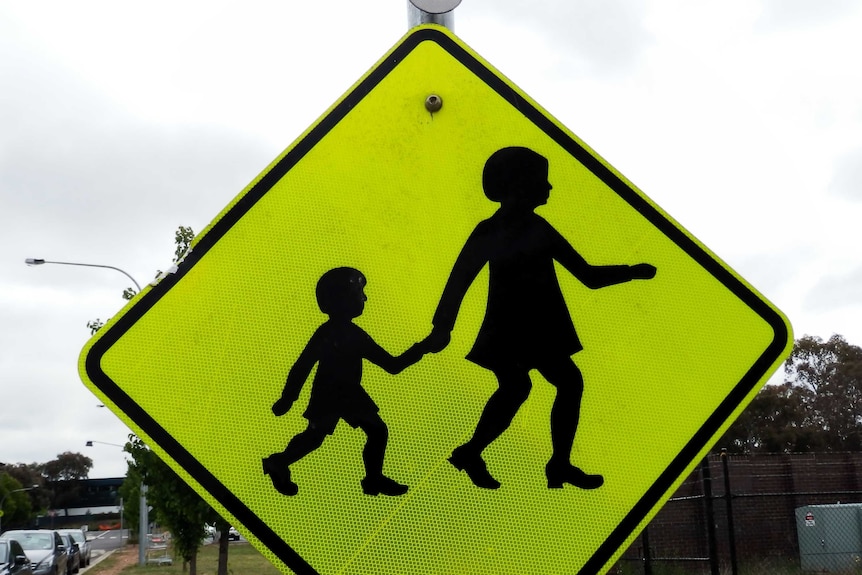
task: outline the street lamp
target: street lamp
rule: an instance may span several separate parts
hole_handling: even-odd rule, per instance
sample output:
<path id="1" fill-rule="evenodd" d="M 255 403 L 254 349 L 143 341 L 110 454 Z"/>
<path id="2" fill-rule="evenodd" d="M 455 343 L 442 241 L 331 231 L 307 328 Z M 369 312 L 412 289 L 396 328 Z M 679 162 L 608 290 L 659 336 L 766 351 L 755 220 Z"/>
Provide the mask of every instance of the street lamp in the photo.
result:
<path id="1" fill-rule="evenodd" d="M 33 266 L 48 264 L 52 264 L 78 266 L 111 269 L 118 271 L 128 277 L 134 284 L 138 292 L 141 292 L 141 287 L 131 275 L 125 271 L 117 267 L 107 265 L 70 262 L 53 261 L 37 258 L 26 258 L 24 262 L 28 265 Z"/>
<path id="2" fill-rule="evenodd" d="M 146 499 L 147 486 L 142 483 L 140 489 L 140 516 L 139 565 L 145 565 L 146 561 L 146 536 L 148 529 L 148 507 Z M 47 264 L 52 264 L 76 266 L 102 268 L 115 270 L 123 274 L 130 279 L 136 288 L 139 294 L 141 291 L 140 284 L 128 273 L 120 268 L 113 266 L 98 264 L 93 264 L 74 262 L 69 262 L 51 261 L 39 258 L 26 258 L 25 263 L 31 266 L 35 266 Z M 86 446 L 92 447 L 94 443 L 104 443 L 106 442 L 91 441 L 87 441 Z M 124 448 L 118 444 L 105 443 L 109 445 Z"/>
<path id="3" fill-rule="evenodd" d="M 95 443 L 123 448 L 124 448 L 124 445 L 99 441 L 92 440 L 88 440 L 86 443 L 87 448 L 88 447 L 93 447 L 94 442 Z"/>
<path id="4" fill-rule="evenodd" d="M 39 487 L 38 485 L 34 485 L 29 487 L 12 490 L 6 493 L 0 500 L 0 525 L 2 521 L 3 509 L 3 505 L 7 497 L 12 494 L 18 492 L 30 491 Z M 2 527 L 0 527 L 0 533 L 2 533 Z"/>

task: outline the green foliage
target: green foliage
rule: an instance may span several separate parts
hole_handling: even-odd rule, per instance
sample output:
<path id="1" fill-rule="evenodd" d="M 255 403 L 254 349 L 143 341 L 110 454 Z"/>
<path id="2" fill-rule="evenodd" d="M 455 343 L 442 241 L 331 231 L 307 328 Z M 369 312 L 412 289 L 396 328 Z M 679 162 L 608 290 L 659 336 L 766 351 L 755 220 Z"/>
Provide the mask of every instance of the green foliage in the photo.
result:
<path id="1" fill-rule="evenodd" d="M 167 527 L 172 535 L 172 543 L 178 556 L 191 565 L 191 575 L 195 575 L 195 558 L 203 540 L 206 535 L 205 524 L 210 512 L 210 507 L 195 491 L 137 437 L 131 434 L 124 449 L 131 454 L 133 461 L 129 465 L 148 487 L 146 497 L 148 502 L 153 508 L 159 523 Z"/>
<path id="2" fill-rule="evenodd" d="M 785 375 L 797 385 L 813 392 L 813 398 L 809 406 L 810 426 L 821 432 L 825 449 L 831 451 L 857 451 L 862 449 L 862 348 L 849 344 L 841 335 L 834 335 L 825 343 L 819 338 L 807 336 L 797 341 L 790 358 L 785 365 Z"/>
<path id="3" fill-rule="evenodd" d="M 92 459 L 80 453 L 66 452 L 57 455 L 56 459 L 45 463 L 43 469 L 43 475 L 49 481 L 64 481 L 80 479 L 86 479 L 93 464 Z"/>
<path id="4" fill-rule="evenodd" d="M 0 500 L 2 500 L 2 525 L 8 527 L 12 525 L 21 524 L 25 523 L 32 515 L 32 511 L 31 502 L 28 493 L 23 491 L 15 492 L 14 491 L 25 487 L 9 474 L 4 471 L 0 476 Z"/>
<path id="5" fill-rule="evenodd" d="M 833 335 L 827 342 L 815 336 L 804 336 L 795 342 L 793 350 L 784 367 L 786 380 L 783 384 L 764 387 L 717 444 L 718 448 L 726 448 L 733 453 L 776 453 L 862 450 L 862 348 L 848 343 L 841 335 Z"/>
<path id="6" fill-rule="evenodd" d="M 179 264 L 191 249 L 191 244 L 195 236 L 192 228 L 184 226 L 179 226 L 175 233 L 175 245 L 174 258 L 172 259 L 172 263 Z M 165 273 L 160 270 L 157 272 L 157 276 L 161 276 Z"/>
<path id="7" fill-rule="evenodd" d="M 21 463 L 4 465 L 0 474 L 0 499 L 10 491 L 24 487 L 40 486 L 36 489 L 10 494 L 4 504 L 6 515 L 4 522 L 7 526 L 17 524 L 21 526 L 27 525 L 38 512 L 50 508 L 65 508 L 78 498 L 80 486 L 79 480 L 86 479 L 93 464 L 92 460 L 80 453 L 65 452 L 58 455 L 56 459 L 43 463 L 25 464 Z"/>
<path id="8" fill-rule="evenodd" d="M 232 543 L 231 548 L 231 558 L 228 572 L 232 575 L 282 575 L 280 571 L 265 557 L 248 543 Z M 181 575 L 185 573 L 182 565 L 175 562 L 171 566 L 157 565 L 140 566 L 136 565 L 127 568 L 120 573 L 124 575 Z M 198 562 L 201 573 L 210 574 L 214 573 L 218 560 L 218 550 L 215 545 L 204 545 L 200 552 Z M 99 575 L 116 574 L 115 568 L 112 564 L 113 556 L 94 565 L 88 569 L 88 575 Z"/>
<path id="9" fill-rule="evenodd" d="M 138 530 L 140 514 L 140 496 L 141 486 L 143 481 L 139 470 L 133 462 L 128 462 L 128 466 L 126 476 L 118 491 L 123 501 L 123 509 L 125 522 L 130 531 L 129 539 L 138 539 Z M 128 452 L 128 447 L 123 449 Z"/>
<path id="10" fill-rule="evenodd" d="M 43 486 L 45 482 L 42 472 L 45 464 L 39 464 L 35 463 L 31 464 L 17 463 L 19 464 L 10 464 L 3 467 L 3 471 L 11 477 L 21 485 L 29 487 L 35 485 Z M 39 489 L 27 492 L 31 502 L 31 509 L 35 511 L 48 508 L 50 504 L 50 492 L 46 489 Z"/>
<path id="11" fill-rule="evenodd" d="M 72 506 L 79 500 L 81 487 L 80 480 L 86 479 L 93 464 L 92 459 L 80 453 L 74 452 L 65 452 L 57 455 L 56 459 L 40 464 L 34 465 L 34 469 L 40 473 L 42 480 L 38 484 L 44 484 L 48 502 L 47 507 L 55 509 L 63 509 Z"/>
<path id="12" fill-rule="evenodd" d="M 104 322 L 97 318 L 96 320 L 92 320 L 87 322 L 87 326 L 90 330 L 92 336 L 100 329 L 104 326 Z"/>
<path id="13" fill-rule="evenodd" d="M 191 227 L 179 226 L 175 234 L 175 256 L 173 260 L 174 263 L 179 263 L 190 250 L 192 241 L 194 240 L 195 235 Z"/>

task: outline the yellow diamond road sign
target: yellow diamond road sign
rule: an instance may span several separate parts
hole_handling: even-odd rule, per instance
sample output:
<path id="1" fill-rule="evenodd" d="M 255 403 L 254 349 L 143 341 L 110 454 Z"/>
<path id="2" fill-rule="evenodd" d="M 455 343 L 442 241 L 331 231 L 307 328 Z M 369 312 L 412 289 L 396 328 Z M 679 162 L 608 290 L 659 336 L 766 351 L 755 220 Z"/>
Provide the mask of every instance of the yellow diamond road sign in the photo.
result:
<path id="1" fill-rule="evenodd" d="M 432 25 L 414 28 L 360 81 L 235 199 L 200 236 L 176 272 L 147 288 L 97 334 L 81 355 L 81 377 L 104 402 L 286 573 L 541 574 L 600 573 L 606 571 L 790 351 L 790 326 L 780 312 L 614 169 L 448 31 Z"/>

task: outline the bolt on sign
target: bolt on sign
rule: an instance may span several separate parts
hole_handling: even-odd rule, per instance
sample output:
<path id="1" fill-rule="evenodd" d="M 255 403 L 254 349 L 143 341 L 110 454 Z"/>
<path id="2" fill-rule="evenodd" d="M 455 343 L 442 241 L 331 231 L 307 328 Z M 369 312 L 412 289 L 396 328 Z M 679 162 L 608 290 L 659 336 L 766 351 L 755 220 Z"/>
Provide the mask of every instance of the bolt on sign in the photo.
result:
<path id="1" fill-rule="evenodd" d="M 436 25 L 418 25 L 216 217 L 175 272 L 142 292 L 89 342 L 80 359 L 81 375 L 88 387 L 285 573 L 314 574 L 586 574 L 605 573 L 788 354 L 792 340 L 789 324 L 777 309 L 606 162 L 450 32 Z"/>

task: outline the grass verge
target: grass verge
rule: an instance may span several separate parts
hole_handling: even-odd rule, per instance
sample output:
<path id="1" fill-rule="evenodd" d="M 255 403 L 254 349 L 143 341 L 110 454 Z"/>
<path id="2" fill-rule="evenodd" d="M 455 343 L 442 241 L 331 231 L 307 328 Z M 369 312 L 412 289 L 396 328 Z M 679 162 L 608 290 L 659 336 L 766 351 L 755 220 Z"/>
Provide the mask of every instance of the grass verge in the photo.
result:
<path id="1" fill-rule="evenodd" d="M 233 575 L 281 575 L 281 572 L 253 547 L 249 543 L 230 543 L 228 559 L 228 574 Z M 172 565 L 152 565 L 140 566 L 136 564 L 127 567 L 120 572 L 126 575 L 183 575 L 183 567 L 181 559 L 175 558 Z M 213 575 L 217 574 L 218 556 L 218 544 L 210 544 L 202 547 L 198 555 L 197 564 L 197 575 Z M 119 557 L 111 556 L 98 563 L 90 568 L 86 575 L 104 575 L 116 573 L 115 569 L 119 561 Z M 137 550 L 134 555 L 137 559 Z"/>

